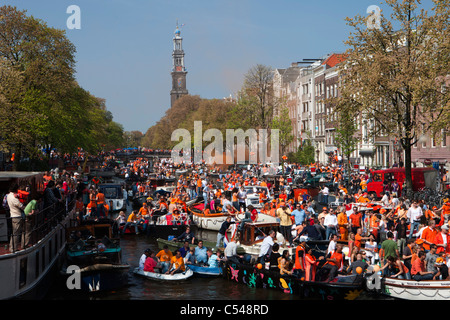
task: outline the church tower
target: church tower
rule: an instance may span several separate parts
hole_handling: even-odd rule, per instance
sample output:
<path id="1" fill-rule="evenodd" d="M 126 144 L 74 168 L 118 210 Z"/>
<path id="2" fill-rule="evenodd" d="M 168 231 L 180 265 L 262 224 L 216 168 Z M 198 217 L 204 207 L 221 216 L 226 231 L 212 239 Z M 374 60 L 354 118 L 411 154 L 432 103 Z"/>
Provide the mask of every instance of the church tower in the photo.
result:
<path id="1" fill-rule="evenodd" d="M 177 21 L 177 26 L 174 35 L 173 41 L 174 47 L 172 55 L 173 59 L 172 78 L 171 103 L 171 108 L 176 100 L 189 93 L 186 88 L 186 76 L 187 72 L 184 63 L 184 52 L 182 46 L 182 41 L 181 34 Z"/>

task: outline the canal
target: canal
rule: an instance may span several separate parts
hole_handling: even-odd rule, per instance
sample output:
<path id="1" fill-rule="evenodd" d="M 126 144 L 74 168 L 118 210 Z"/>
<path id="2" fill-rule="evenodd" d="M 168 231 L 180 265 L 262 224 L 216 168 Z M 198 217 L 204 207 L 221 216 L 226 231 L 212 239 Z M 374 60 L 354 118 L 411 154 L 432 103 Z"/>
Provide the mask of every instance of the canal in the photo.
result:
<path id="1" fill-rule="evenodd" d="M 159 251 L 156 239 L 142 235 L 124 235 L 121 240 L 121 246 L 123 250 L 123 260 L 131 266 L 128 276 L 129 280 L 127 286 L 117 290 L 109 292 L 100 292 L 89 294 L 81 294 L 76 290 L 69 290 L 62 279 L 56 281 L 49 291 L 45 299 L 48 300 L 69 300 L 73 299 L 90 300 L 196 300 L 201 301 L 212 300 L 298 300 L 299 297 L 274 290 L 267 290 L 259 288 L 251 288 L 241 284 L 225 280 L 224 278 L 210 278 L 192 277 L 186 280 L 175 283 L 171 282 L 163 282 L 145 279 L 141 277 L 135 276 L 132 272 L 133 268 L 138 266 L 139 258 L 147 248 Z M 200 230 L 196 235 L 203 240 L 215 241 L 217 232 L 204 230 Z"/>

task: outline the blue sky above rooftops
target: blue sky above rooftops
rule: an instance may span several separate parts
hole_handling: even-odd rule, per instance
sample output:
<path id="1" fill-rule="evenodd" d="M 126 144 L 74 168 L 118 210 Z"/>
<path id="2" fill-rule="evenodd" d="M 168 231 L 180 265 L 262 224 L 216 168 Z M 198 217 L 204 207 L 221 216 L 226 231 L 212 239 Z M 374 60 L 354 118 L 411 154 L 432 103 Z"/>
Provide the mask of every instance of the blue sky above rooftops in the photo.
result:
<path id="1" fill-rule="evenodd" d="M 170 100 L 173 39 L 177 18 L 181 27 L 187 72 L 187 88 L 190 94 L 210 99 L 227 97 L 237 92 L 242 85 L 243 75 L 254 65 L 261 64 L 277 68 L 286 68 L 292 63 L 307 58 L 317 58 L 333 52 L 345 52 L 344 42 L 348 37 L 350 30 L 343 19 L 359 14 L 367 15 L 366 10 L 371 5 L 377 5 L 386 12 L 387 6 L 372 0 L 282 0 L 276 1 L 256 0 L 52 0 L 12 0 L 0 2 L 27 10 L 28 14 L 45 21 L 49 26 L 66 30 L 66 34 L 76 47 L 76 78 L 81 86 L 96 96 L 106 99 L 107 107 L 113 114 L 115 121 L 121 123 L 127 131 L 138 130 L 144 133 L 162 117 L 170 106 Z M 78 5 L 81 11 L 81 29 L 68 30 L 66 23 L 70 15 L 66 11 L 69 5 Z M 431 0 L 423 2 L 430 7 Z"/>

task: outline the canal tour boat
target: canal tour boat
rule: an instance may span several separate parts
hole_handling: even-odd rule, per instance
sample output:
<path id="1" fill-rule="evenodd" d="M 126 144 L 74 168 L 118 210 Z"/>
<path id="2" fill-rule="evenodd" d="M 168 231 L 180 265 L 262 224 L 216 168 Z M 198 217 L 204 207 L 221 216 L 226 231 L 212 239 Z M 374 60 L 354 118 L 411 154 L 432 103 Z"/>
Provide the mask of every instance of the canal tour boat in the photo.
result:
<path id="1" fill-rule="evenodd" d="M 67 278 L 72 276 L 73 272 L 71 266 L 75 266 L 78 270 L 81 276 L 81 285 L 79 289 L 86 292 L 106 291 L 120 288 L 128 283 L 128 272 L 130 265 L 122 262 L 122 250 L 120 246 L 120 239 L 116 238 L 112 238 L 112 228 L 113 222 L 107 219 L 96 221 L 87 221 L 80 225 L 68 229 L 68 241 L 66 245 L 66 261 L 64 265 L 61 269 L 61 274 Z"/>
<path id="2" fill-rule="evenodd" d="M 58 207 L 40 208 L 39 212 L 33 218 L 34 226 L 31 246 L 22 250 L 18 249 L 11 252 L 8 247 L 10 232 L 10 223 L 9 210 L 0 209 L 0 271 L 0 299 L 43 299 L 56 278 L 56 272 L 63 263 L 66 240 L 66 228 L 70 225 L 74 212 L 74 201 L 68 201 L 66 205 Z M 42 172 L 0 172 L 0 195 L 8 193 L 9 186 L 14 183 L 20 186 L 26 186 L 30 187 L 31 196 L 43 193 L 45 186 Z"/>

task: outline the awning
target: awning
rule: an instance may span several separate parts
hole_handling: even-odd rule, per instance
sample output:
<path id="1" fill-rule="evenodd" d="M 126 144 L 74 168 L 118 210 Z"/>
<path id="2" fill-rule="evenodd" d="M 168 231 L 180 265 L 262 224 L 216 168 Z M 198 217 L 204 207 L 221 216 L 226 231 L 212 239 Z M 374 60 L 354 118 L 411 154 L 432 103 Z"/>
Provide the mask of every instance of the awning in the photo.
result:
<path id="1" fill-rule="evenodd" d="M 359 152 L 360 156 L 372 156 L 374 152 L 373 149 L 361 149 Z"/>

